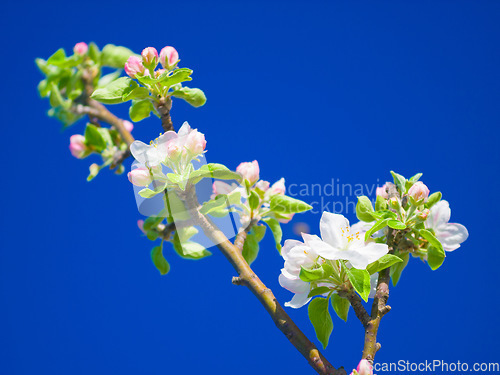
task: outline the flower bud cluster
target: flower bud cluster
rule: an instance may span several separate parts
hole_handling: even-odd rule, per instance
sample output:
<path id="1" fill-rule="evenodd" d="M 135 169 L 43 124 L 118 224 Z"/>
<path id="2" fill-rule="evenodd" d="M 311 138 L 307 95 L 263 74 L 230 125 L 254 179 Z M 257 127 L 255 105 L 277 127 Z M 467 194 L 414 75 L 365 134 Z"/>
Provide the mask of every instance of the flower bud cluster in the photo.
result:
<path id="1" fill-rule="evenodd" d="M 131 55 L 125 64 L 125 72 L 132 78 L 136 78 L 139 76 L 150 76 L 156 78 L 164 72 L 172 70 L 176 67 L 179 60 L 179 55 L 175 48 L 170 46 L 166 46 L 158 53 L 154 47 L 148 47 L 143 50 L 140 57 Z M 155 70 L 159 62 L 162 65 L 163 69 Z"/>

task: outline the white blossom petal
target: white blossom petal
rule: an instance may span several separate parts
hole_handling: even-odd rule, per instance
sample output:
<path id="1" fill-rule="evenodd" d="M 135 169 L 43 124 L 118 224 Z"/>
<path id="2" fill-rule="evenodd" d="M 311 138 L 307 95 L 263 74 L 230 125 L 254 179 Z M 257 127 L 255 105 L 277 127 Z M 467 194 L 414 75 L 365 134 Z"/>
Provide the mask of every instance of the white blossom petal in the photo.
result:
<path id="1" fill-rule="evenodd" d="M 308 297 L 308 293 L 304 293 L 302 294 L 295 294 L 291 301 L 290 302 L 286 302 L 285 305 L 287 307 L 291 307 L 296 309 L 301 307 L 308 303 L 311 299 L 312 298 Z"/>
<path id="2" fill-rule="evenodd" d="M 465 241 L 468 237 L 468 233 L 467 229 L 463 225 L 455 223 L 449 223 L 440 226 L 436 232 L 436 236 L 443 246 L 444 250 L 451 251 L 455 250 L 460 247 L 460 244 Z"/>
<path id="3" fill-rule="evenodd" d="M 344 251 L 344 257 L 338 259 L 344 259 L 350 261 L 353 267 L 359 269 L 365 269 L 370 263 L 374 262 L 379 259 L 384 255 L 388 253 L 388 246 L 385 244 L 380 244 L 373 242 L 369 242 L 362 246 L 351 246 L 348 250 Z"/>
<path id="4" fill-rule="evenodd" d="M 320 239 L 319 236 L 302 233 L 302 236 L 307 246 L 314 250 L 316 254 L 326 259 L 333 260 L 340 259 L 344 259 L 342 256 L 345 250 L 337 249 Z"/>
<path id="5" fill-rule="evenodd" d="M 320 222 L 320 226 L 321 238 L 327 243 L 335 248 L 345 248 L 346 238 L 344 234 L 343 229 L 345 231 L 349 226 L 349 221 L 342 215 L 325 212 L 322 215 Z"/>
<path id="6" fill-rule="evenodd" d="M 146 145 L 145 143 L 135 140 L 130 146 L 130 150 L 135 159 L 145 166 L 151 167 L 159 165 L 162 160 L 162 156 L 158 149 L 152 145 Z"/>
<path id="7" fill-rule="evenodd" d="M 441 226 L 448 223 L 450 219 L 451 214 L 451 210 L 449 204 L 446 200 L 441 200 L 430 208 L 429 216 L 425 222 L 427 227 L 437 230 Z"/>
<path id="8" fill-rule="evenodd" d="M 192 130 L 188 122 L 186 121 L 185 121 L 177 133 L 179 137 L 183 137 L 188 135 L 191 130 Z"/>
<path id="9" fill-rule="evenodd" d="M 286 277 L 283 273 L 279 275 L 279 282 L 282 287 L 288 290 L 293 293 L 308 293 L 310 289 L 310 286 L 308 282 L 305 282 L 299 278 L 290 278 Z"/>

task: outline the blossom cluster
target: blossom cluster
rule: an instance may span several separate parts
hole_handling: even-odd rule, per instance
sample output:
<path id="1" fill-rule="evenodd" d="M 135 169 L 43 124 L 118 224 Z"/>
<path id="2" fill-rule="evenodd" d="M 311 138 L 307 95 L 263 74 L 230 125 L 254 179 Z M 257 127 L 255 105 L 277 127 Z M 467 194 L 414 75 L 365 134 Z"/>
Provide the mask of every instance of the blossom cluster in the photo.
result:
<path id="1" fill-rule="evenodd" d="M 166 46 L 158 53 L 154 47 L 148 47 L 143 50 L 140 58 L 134 55 L 129 57 L 124 67 L 126 74 L 132 78 L 136 78 L 144 76 L 149 76 L 157 79 L 161 74 L 174 69 L 179 61 L 179 55 L 176 49 L 171 46 Z M 155 70 L 159 62 L 164 69 Z"/>

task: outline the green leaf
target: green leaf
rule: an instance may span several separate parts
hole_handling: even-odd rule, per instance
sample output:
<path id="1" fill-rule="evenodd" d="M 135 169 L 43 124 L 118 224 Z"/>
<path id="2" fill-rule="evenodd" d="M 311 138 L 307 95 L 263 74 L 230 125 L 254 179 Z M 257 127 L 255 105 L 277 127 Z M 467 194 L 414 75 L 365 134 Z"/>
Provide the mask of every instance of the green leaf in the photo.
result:
<path id="1" fill-rule="evenodd" d="M 181 244 L 180 236 L 184 239 L 189 238 L 189 235 L 182 234 L 184 235 L 179 236 L 178 232 L 175 232 L 173 238 L 173 245 L 174 249 L 179 256 L 184 259 L 197 260 L 204 258 L 208 256 L 212 255 L 212 253 L 199 243 L 192 241 L 183 241 Z M 178 231 L 183 233 L 187 230 L 191 231 L 194 229 L 196 233 L 197 231 L 193 226 L 188 228 L 184 228 Z"/>
<path id="2" fill-rule="evenodd" d="M 113 72 L 103 76 L 100 78 L 97 84 L 97 88 L 102 88 L 106 86 L 119 77 L 121 73 L 121 70 L 117 70 Z"/>
<path id="3" fill-rule="evenodd" d="M 250 195 L 248 199 L 250 208 L 253 210 L 257 209 L 260 205 L 260 198 L 258 194 L 254 191 L 252 190 Z"/>
<path id="4" fill-rule="evenodd" d="M 365 302 L 368 302 L 368 297 L 371 291 L 371 280 L 369 272 L 366 269 L 362 270 L 354 268 L 347 268 L 346 266 L 345 270 L 350 282 L 354 288 Z"/>
<path id="5" fill-rule="evenodd" d="M 331 303 L 334 310 L 339 318 L 345 321 L 347 321 L 350 304 L 348 300 L 339 296 L 338 294 L 333 294 L 331 299 Z"/>
<path id="6" fill-rule="evenodd" d="M 98 164 L 94 163 L 89 166 L 89 174 L 87 178 L 87 181 L 91 181 L 92 180 L 97 176 L 100 171 L 101 167 Z"/>
<path id="7" fill-rule="evenodd" d="M 259 251 L 259 244 L 256 237 L 253 233 L 249 233 L 244 243 L 242 254 L 245 259 L 249 265 L 256 259 Z"/>
<path id="8" fill-rule="evenodd" d="M 112 44 L 107 44 L 103 49 L 101 53 L 101 64 L 108 67 L 119 68 L 123 69 L 126 62 L 130 56 L 137 55 L 133 53 L 130 49 L 120 46 L 116 46 Z"/>
<path id="9" fill-rule="evenodd" d="M 390 278 L 391 276 L 393 286 L 396 286 L 400 279 L 401 275 L 409 260 L 409 253 L 405 253 L 403 254 L 399 254 L 399 256 L 402 260 L 402 262 L 396 263 L 390 268 Z"/>
<path id="10" fill-rule="evenodd" d="M 203 106 L 206 102 L 206 97 L 203 91 L 197 88 L 190 88 L 186 86 L 178 90 L 172 92 L 172 96 L 179 98 L 184 100 L 194 107 L 198 107 Z"/>
<path id="11" fill-rule="evenodd" d="M 384 198 L 380 196 L 377 196 L 375 205 L 375 209 L 376 211 L 387 210 L 387 200 Z"/>
<path id="12" fill-rule="evenodd" d="M 227 180 L 233 180 L 241 181 L 241 175 L 228 169 L 227 167 L 221 164 L 213 163 L 208 164 L 204 165 L 197 170 L 192 172 L 189 177 L 191 183 L 196 184 L 204 178 L 209 178 Z"/>
<path id="13" fill-rule="evenodd" d="M 416 174 L 410 178 L 410 181 L 414 183 L 418 181 L 421 177 L 424 174 L 420 173 L 418 173 Z"/>
<path id="14" fill-rule="evenodd" d="M 322 287 L 318 287 L 314 289 L 309 292 L 308 297 L 311 298 L 316 296 L 326 294 L 324 293 L 329 293 L 331 289 L 329 287 L 323 286 Z"/>
<path id="15" fill-rule="evenodd" d="M 218 195 L 213 199 L 202 204 L 200 211 L 203 215 L 212 214 L 217 211 L 226 210 L 224 211 L 226 214 L 230 212 L 227 210 L 230 206 L 241 202 L 241 193 L 238 191 L 234 191 L 227 195 Z"/>
<path id="16" fill-rule="evenodd" d="M 59 48 L 53 55 L 51 55 L 47 61 L 47 64 L 50 65 L 55 65 L 57 66 L 62 65 L 64 64 L 66 60 L 66 56 L 65 52 L 63 48 Z"/>
<path id="17" fill-rule="evenodd" d="M 143 224 L 143 229 L 146 231 L 153 229 L 157 229 L 155 228 L 166 218 L 162 216 L 151 216 L 146 219 Z"/>
<path id="18" fill-rule="evenodd" d="M 372 204 L 369 198 L 365 196 L 360 196 L 359 195 L 358 200 L 356 207 L 356 214 L 357 218 L 361 221 L 370 222 L 374 221 L 376 219 L 371 215 L 374 211 Z"/>
<path id="19" fill-rule="evenodd" d="M 268 225 L 272 232 L 276 245 L 277 250 L 281 253 L 281 248 L 282 232 L 281 227 L 279 221 L 273 218 L 267 217 L 260 219 L 263 221 Z"/>
<path id="20" fill-rule="evenodd" d="M 434 270 L 438 269 L 442 264 L 446 256 L 442 245 L 438 239 L 429 230 L 425 229 L 421 229 L 419 232 L 421 236 L 427 240 L 430 245 L 428 249 L 428 263 L 431 269 Z"/>
<path id="21" fill-rule="evenodd" d="M 132 105 L 129 110 L 129 115 L 132 121 L 134 122 L 138 122 L 150 116 L 150 112 L 153 111 L 153 105 L 149 99 L 145 99 L 143 100 L 135 101 L 134 100 Z"/>
<path id="22" fill-rule="evenodd" d="M 266 226 L 264 225 L 255 225 L 252 230 L 253 230 L 254 233 L 258 242 L 259 242 L 264 238 L 266 231 Z"/>
<path id="23" fill-rule="evenodd" d="M 403 260 L 397 256 L 395 255 L 390 254 L 386 254 L 376 261 L 368 265 L 367 270 L 371 276 L 373 274 L 389 267 L 396 263 L 402 262 Z"/>
<path id="24" fill-rule="evenodd" d="M 162 251 L 163 246 L 163 242 L 162 241 L 162 245 L 154 247 L 151 252 L 151 258 L 154 264 L 159 271 L 161 275 L 164 275 L 168 273 L 170 269 L 170 265 L 169 264 L 164 257 Z"/>
<path id="25" fill-rule="evenodd" d="M 299 276 L 302 281 L 309 282 L 324 279 L 329 277 L 333 272 L 333 268 L 330 264 L 325 262 L 321 267 L 313 269 L 308 269 L 301 266 L 301 270 Z"/>
<path id="26" fill-rule="evenodd" d="M 322 344 L 325 349 L 328 344 L 330 336 L 333 330 L 333 323 L 328 309 L 329 303 L 328 299 L 324 298 L 314 298 L 309 304 L 308 308 L 308 312 L 309 318 L 315 330 L 316 335 L 318 339 Z"/>
<path id="27" fill-rule="evenodd" d="M 312 206 L 300 200 L 283 195 L 276 195 L 271 198 L 270 204 L 270 209 L 275 212 L 285 214 L 298 213 L 310 210 Z"/>
<path id="28" fill-rule="evenodd" d="M 88 55 L 90 59 L 96 63 L 99 63 L 100 59 L 100 52 L 98 47 L 94 42 L 90 42 L 88 46 L 88 51 L 87 55 Z"/>
<path id="29" fill-rule="evenodd" d="M 85 144 L 90 147 L 99 153 L 101 153 L 106 147 L 106 142 L 98 128 L 94 125 L 88 123 L 84 133 L 85 139 Z"/>
<path id="30" fill-rule="evenodd" d="M 139 191 L 138 193 L 141 197 L 146 198 L 151 198 L 155 196 L 160 193 L 163 193 L 165 189 L 166 185 L 165 183 L 165 185 L 161 185 L 157 187 L 153 190 L 149 189 L 150 188 L 145 188 Z"/>
<path id="31" fill-rule="evenodd" d="M 123 103 L 123 95 L 138 87 L 137 83 L 131 79 L 127 77 L 122 77 L 110 82 L 110 83 L 104 87 L 96 89 L 91 96 L 93 99 L 106 104 L 114 104 Z"/>
<path id="32" fill-rule="evenodd" d="M 369 241 L 368 240 L 371 236 L 373 234 L 386 226 L 387 226 L 387 224 L 390 219 L 386 218 L 382 219 L 381 219 L 374 224 L 371 229 L 366 232 L 365 237 L 365 241 Z"/>
<path id="33" fill-rule="evenodd" d="M 388 226 L 393 229 L 401 230 L 406 228 L 406 225 L 398 220 L 389 220 L 387 223 Z"/>
<path id="34" fill-rule="evenodd" d="M 437 270 L 443 263 L 445 259 L 445 253 L 443 249 L 440 249 L 433 246 L 429 246 L 427 256 L 427 260 L 428 264 L 432 270 Z"/>
<path id="35" fill-rule="evenodd" d="M 430 208 L 438 202 L 440 201 L 442 197 L 442 193 L 440 192 L 435 192 L 429 196 L 427 201 L 425 205 L 426 208 Z"/>
<path id="36" fill-rule="evenodd" d="M 134 88 L 131 86 L 124 92 L 122 98 L 123 102 L 125 102 L 131 100 L 137 100 L 149 98 L 149 91 L 147 88 L 143 87 L 136 87 Z"/>
<path id="37" fill-rule="evenodd" d="M 395 184 L 401 192 L 405 193 L 405 188 L 406 180 L 403 176 L 393 171 L 389 172 L 392 174 L 394 181 Z"/>

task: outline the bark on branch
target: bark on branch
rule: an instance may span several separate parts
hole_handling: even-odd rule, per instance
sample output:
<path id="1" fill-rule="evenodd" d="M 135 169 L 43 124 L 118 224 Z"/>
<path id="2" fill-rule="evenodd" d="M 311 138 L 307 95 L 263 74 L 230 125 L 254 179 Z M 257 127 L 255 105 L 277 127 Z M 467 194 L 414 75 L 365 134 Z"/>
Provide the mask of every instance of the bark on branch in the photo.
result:
<path id="1" fill-rule="evenodd" d="M 260 303 L 264 306 L 276 325 L 301 354 L 303 355 L 318 374 L 325 375 L 346 375 L 344 368 L 335 369 L 319 351 L 316 347 L 297 326 L 283 309 L 272 292 L 258 277 L 253 271 L 243 257 L 239 248 L 230 242 L 224 234 L 206 217 L 198 211 L 199 204 L 194 192 L 190 192 L 187 196 L 186 202 L 196 223 L 201 227 L 203 231 L 218 247 L 238 273 L 238 277 L 233 279 L 233 283 L 246 286 L 256 296 Z"/>

